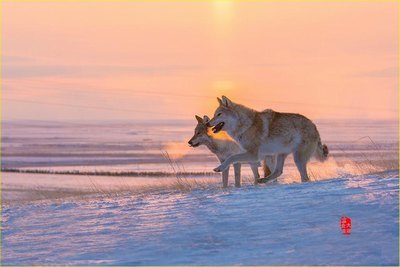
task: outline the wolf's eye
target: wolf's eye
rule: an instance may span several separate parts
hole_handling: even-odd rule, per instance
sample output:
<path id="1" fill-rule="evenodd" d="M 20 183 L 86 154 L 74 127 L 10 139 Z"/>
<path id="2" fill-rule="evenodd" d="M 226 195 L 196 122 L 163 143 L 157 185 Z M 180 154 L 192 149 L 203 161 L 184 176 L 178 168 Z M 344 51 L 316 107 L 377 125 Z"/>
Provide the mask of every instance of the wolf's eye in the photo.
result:
<path id="1" fill-rule="evenodd" d="M 200 132 L 197 132 L 196 135 L 200 135 Z"/>
<path id="2" fill-rule="evenodd" d="M 217 116 L 223 115 L 222 114 L 222 113 L 218 113 Z"/>

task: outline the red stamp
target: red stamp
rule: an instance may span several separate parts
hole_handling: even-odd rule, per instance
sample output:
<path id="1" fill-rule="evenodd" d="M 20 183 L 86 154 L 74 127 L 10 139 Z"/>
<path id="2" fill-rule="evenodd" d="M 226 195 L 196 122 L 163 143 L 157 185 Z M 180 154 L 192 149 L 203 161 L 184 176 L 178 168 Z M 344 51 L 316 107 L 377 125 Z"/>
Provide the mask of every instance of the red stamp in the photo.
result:
<path id="1" fill-rule="evenodd" d="M 349 235 L 351 234 L 352 222 L 350 218 L 345 216 L 342 216 L 340 220 L 340 226 L 342 230 L 344 235 Z"/>

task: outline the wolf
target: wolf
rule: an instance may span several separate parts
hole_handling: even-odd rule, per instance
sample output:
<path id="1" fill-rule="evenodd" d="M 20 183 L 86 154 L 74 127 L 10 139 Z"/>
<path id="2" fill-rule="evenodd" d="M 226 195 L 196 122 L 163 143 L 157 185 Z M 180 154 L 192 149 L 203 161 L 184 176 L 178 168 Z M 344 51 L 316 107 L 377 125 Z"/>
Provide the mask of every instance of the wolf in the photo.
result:
<path id="1" fill-rule="evenodd" d="M 243 151 L 237 143 L 225 133 L 221 132 L 221 134 L 214 134 L 211 129 L 211 128 L 207 126 L 210 120 L 206 115 L 202 118 L 196 115 L 195 117 L 198 123 L 195 128 L 193 137 L 187 143 L 192 147 L 197 147 L 201 145 L 205 145 L 211 152 L 215 154 L 221 163 L 225 161 L 229 156 L 237 154 L 243 152 Z M 241 165 L 242 164 L 238 163 L 233 164 L 234 168 L 235 178 L 235 186 L 240 188 L 241 184 Z M 258 162 L 249 163 L 255 179 L 255 183 L 257 183 L 260 176 L 258 170 L 260 164 L 258 160 Z M 268 161 L 264 160 L 263 164 L 264 174 L 265 177 L 269 175 L 271 171 L 269 166 L 273 166 L 273 160 L 268 158 Z M 228 187 L 229 166 L 222 171 L 222 175 L 223 187 Z"/>
<path id="2" fill-rule="evenodd" d="M 235 103 L 223 95 L 222 99 L 218 98 L 219 106 L 216 110 L 213 118 L 209 121 L 208 126 L 212 127 L 213 132 L 216 133 L 222 130 L 226 131 L 245 151 L 231 156 L 224 161 L 213 171 L 220 172 L 225 170 L 229 165 L 241 162 L 252 162 L 257 161 L 268 155 L 274 154 L 277 155 L 275 169 L 268 177 L 259 179 L 259 182 L 270 182 L 276 180 L 282 173 L 285 160 L 288 154 L 293 153 L 295 163 L 300 173 L 302 182 L 310 181 L 307 172 L 307 163 L 313 155 L 322 162 L 327 159 L 329 151 L 326 145 L 322 145 L 319 133 L 314 123 L 303 115 L 290 113 L 281 113 L 268 109 L 260 112 L 252 109 L 240 104 Z"/>

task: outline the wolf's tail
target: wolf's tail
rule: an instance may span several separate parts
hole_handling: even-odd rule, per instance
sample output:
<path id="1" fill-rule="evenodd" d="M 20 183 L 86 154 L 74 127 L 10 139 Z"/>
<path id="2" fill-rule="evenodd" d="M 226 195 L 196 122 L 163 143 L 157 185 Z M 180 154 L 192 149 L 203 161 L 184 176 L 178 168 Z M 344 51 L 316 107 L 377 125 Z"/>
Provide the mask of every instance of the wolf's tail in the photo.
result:
<path id="1" fill-rule="evenodd" d="M 328 158 L 329 150 L 327 146 L 327 145 L 321 143 L 321 140 L 319 140 L 317 146 L 317 147 L 314 154 L 317 159 L 318 160 L 322 162 L 326 160 Z"/>

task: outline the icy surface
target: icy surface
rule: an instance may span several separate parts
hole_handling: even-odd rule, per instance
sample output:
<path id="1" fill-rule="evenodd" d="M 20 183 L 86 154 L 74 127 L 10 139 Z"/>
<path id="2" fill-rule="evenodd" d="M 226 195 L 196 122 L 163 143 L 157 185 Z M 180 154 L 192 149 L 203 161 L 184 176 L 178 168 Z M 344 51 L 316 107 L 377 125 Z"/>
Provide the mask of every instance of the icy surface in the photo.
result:
<path id="1" fill-rule="evenodd" d="M 321 265 L 398 265 L 398 233 L 398 171 L 389 171 L 384 173 L 361 176 L 354 176 L 301 184 L 281 184 L 269 186 L 246 186 L 240 189 L 231 188 L 226 190 L 215 187 L 184 192 L 162 191 L 158 193 L 94 198 L 89 200 L 33 203 L 7 207 L 3 207 L 2 221 L 2 265 L 66 264 L 81 265 L 115 264 L 122 265 Z M 344 214 L 353 220 L 352 234 L 348 236 L 343 235 L 339 226 L 339 220 Z"/>
<path id="2" fill-rule="evenodd" d="M 2 172 L 2 265 L 9 265 L 284 265 L 398 265 L 398 226 L 398 170 L 390 171 L 398 168 L 398 121 L 343 121 L 316 121 L 323 141 L 330 148 L 329 160 L 321 164 L 313 160 L 307 165 L 312 183 L 297 184 L 301 179 L 290 155 L 286 161 L 283 174 L 275 185 L 253 186 L 249 167 L 245 165 L 242 171 L 244 180 L 242 188 L 222 189 L 219 176 L 189 177 L 182 182 L 175 177 L 115 177 L 88 175 L 64 175 Z M 193 134 L 194 121 L 170 122 L 120 122 L 72 123 L 19 121 L 2 123 L 2 168 L 23 170 L 94 171 L 118 172 L 125 171 L 154 171 L 174 174 L 173 170 L 203 172 L 212 170 L 219 162 L 205 147 L 189 148 L 187 142 Z M 350 237 L 343 235 L 339 226 L 339 220 L 344 214 L 352 219 L 353 227 Z M 174 166 L 164 156 L 166 152 L 170 155 Z"/>

